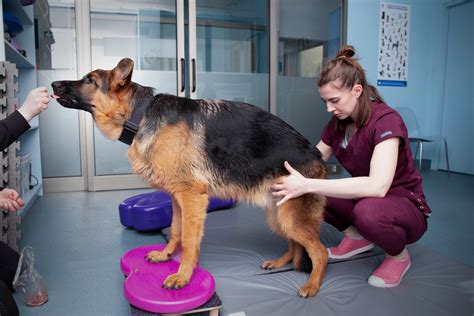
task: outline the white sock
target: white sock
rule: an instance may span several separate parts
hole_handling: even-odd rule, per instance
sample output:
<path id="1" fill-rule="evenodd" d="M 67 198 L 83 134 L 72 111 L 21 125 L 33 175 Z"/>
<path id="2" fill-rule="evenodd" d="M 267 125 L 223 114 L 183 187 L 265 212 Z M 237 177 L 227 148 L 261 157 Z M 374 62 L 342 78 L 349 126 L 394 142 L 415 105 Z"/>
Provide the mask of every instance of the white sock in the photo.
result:
<path id="1" fill-rule="evenodd" d="M 363 236 L 359 234 L 359 233 L 355 227 L 351 226 L 350 226 L 343 232 L 345 237 L 355 240 L 359 240 L 363 239 Z"/>

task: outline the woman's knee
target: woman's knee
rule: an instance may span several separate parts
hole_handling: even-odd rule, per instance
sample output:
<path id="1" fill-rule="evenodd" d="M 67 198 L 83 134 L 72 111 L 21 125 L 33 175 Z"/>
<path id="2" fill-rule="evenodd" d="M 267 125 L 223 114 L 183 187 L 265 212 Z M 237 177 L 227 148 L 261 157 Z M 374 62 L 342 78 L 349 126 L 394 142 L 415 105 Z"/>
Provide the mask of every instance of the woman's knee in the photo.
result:
<path id="1" fill-rule="evenodd" d="M 351 216 L 354 205 L 354 201 L 352 200 L 342 199 L 327 197 L 327 202 L 324 214 L 324 220 L 341 231 L 345 229 L 352 224 L 351 221 Z"/>
<path id="2" fill-rule="evenodd" d="M 397 205 L 396 201 L 384 198 L 368 198 L 359 201 L 354 208 L 354 225 L 358 230 L 361 235 L 373 242 L 390 254 L 395 255 L 401 252 L 407 243 L 407 236 L 406 227 L 399 225 L 401 215 L 400 209 Z"/>
<path id="3" fill-rule="evenodd" d="M 386 225 L 387 220 L 384 215 L 383 208 L 384 208 L 383 203 L 384 204 L 383 198 L 364 198 L 359 201 L 354 207 L 352 217 L 353 215 L 353 223 L 356 228 L 362 233 L 362 231 L 373 231 L 381 225 Z"/>

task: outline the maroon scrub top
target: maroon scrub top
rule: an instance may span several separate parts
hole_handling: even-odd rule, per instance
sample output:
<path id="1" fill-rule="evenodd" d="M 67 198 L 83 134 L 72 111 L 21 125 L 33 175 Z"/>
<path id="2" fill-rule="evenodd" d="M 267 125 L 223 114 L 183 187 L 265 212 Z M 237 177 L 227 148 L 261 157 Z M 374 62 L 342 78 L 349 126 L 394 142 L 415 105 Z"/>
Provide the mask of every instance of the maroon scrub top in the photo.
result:
<path id="1" fill-rule="evenodd" d="M 422 189 L 422 179 L 420 174 L 416 168 L 409 143 L 407 129 L 400 115 L 393 109 L 383 103 L 376 102 L 372 102 L 371 106 L 372 114 L 367 124 L 359 128 L 349 142 L 345 149 L 341 145 L 345 132 L 336 130 L 335 123 L 336 117 L 334 116 L 324 129 L 321 136 L 321 140 L 327 145 L 331 147 L 335 156 L 345 169 L 350 173 L 352 177 L 365 176 L 369 176 L 370 168 L 370 163 L 375 146 L 381 142 L 393 137 L 399 137 L 400 141 L 397 164 L 393 181 L 387 194 L 391 194 L 408 198 L 416 205 L 421 212 L 428 216 L 431 212 Z"/>

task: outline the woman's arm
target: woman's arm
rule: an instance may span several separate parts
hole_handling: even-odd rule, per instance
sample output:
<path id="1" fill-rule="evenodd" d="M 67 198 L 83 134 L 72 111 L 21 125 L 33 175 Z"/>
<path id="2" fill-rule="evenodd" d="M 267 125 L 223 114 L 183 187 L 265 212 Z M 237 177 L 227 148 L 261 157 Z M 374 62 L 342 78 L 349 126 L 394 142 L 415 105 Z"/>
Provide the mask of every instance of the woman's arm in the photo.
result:
<path id="1" fill-rule="evenodd" d="M 285 166 L 291 175 L 285 177 L 281 177 L 273 187 L 273 195 L 284 197 L 276 205 L 280 205 L 290 199 L 306 193 L 314 193 L 336 198 L 353 199 L 367 197 L 384 197 L 388 191 L 393 181 L 398 158 L 398 148 L 400 140 L 397 138 L 391 138 L 376 145 L 371 159 L 369 176 L 365 177 L 358 177 L 339 179 L 313 179 L 304 177 L 285 161 Z"/>
<path id="2" fill-rule="evenodd" d="M 50 98 L 46 87 L 38 87 L 29 92 L 22 106 L 16 111 L 3 120 L 0 120 L 0 150 L 4 149 L 17 139 L 23 133 L 30 128 L 29 121 L 37 115 L 47 109 Z"/>
<path id="3" fill-rule="evenodd" d="M 320 142 L 316 145 L 316 148 L 322 153 L 322 157 L 325 162 L 332 156 L 333 152 L 332 147 L 331 147 L 327 145 L 322 141 L 318 141 Z"/>
<path id="4" fill-rule="evenodd" d="M 20 135 L 30 128 L 29 123 L 25 119 L 18 111 L 14 111 L 11 115 L 0 121 L 0 150 L 3 150 L 16 140 L 17 140 Z"/>

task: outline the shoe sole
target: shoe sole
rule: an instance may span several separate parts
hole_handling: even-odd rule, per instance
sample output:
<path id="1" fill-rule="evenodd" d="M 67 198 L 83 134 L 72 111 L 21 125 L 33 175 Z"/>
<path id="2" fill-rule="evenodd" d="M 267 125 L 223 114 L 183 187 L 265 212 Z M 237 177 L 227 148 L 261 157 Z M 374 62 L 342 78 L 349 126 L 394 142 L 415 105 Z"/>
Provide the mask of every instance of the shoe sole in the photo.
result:
<path id="1" fill-rule="evenodd" d="M 346 259 L 356 255 L 370 250 L 374 248 L 376 246 L 373 244 L 374 243 L 370 244 L 361 248 L 356 249 L 343 255 L 333 255 L 330 250 L 330 248 L 327 248 L 328 254 L 330 259 Z"/>
<path id="2" fill-rule="evenodd" d="M 390 284 L 382 283 L 384 284 L 376 283 L 374 282 L 376 281 L 372 281 L 370 277 L 369 277 L 368 281 L 369 285 L 380 288 L 390 288 L 398 286 L 401 282 L 404 276 L 407 272 L 408 270 L 411 266 L 411 262 L 410 262 L 405 269 L 397 283 Z M 382 280 L 382 279 L 377 277 L 377 278 Z"/>

